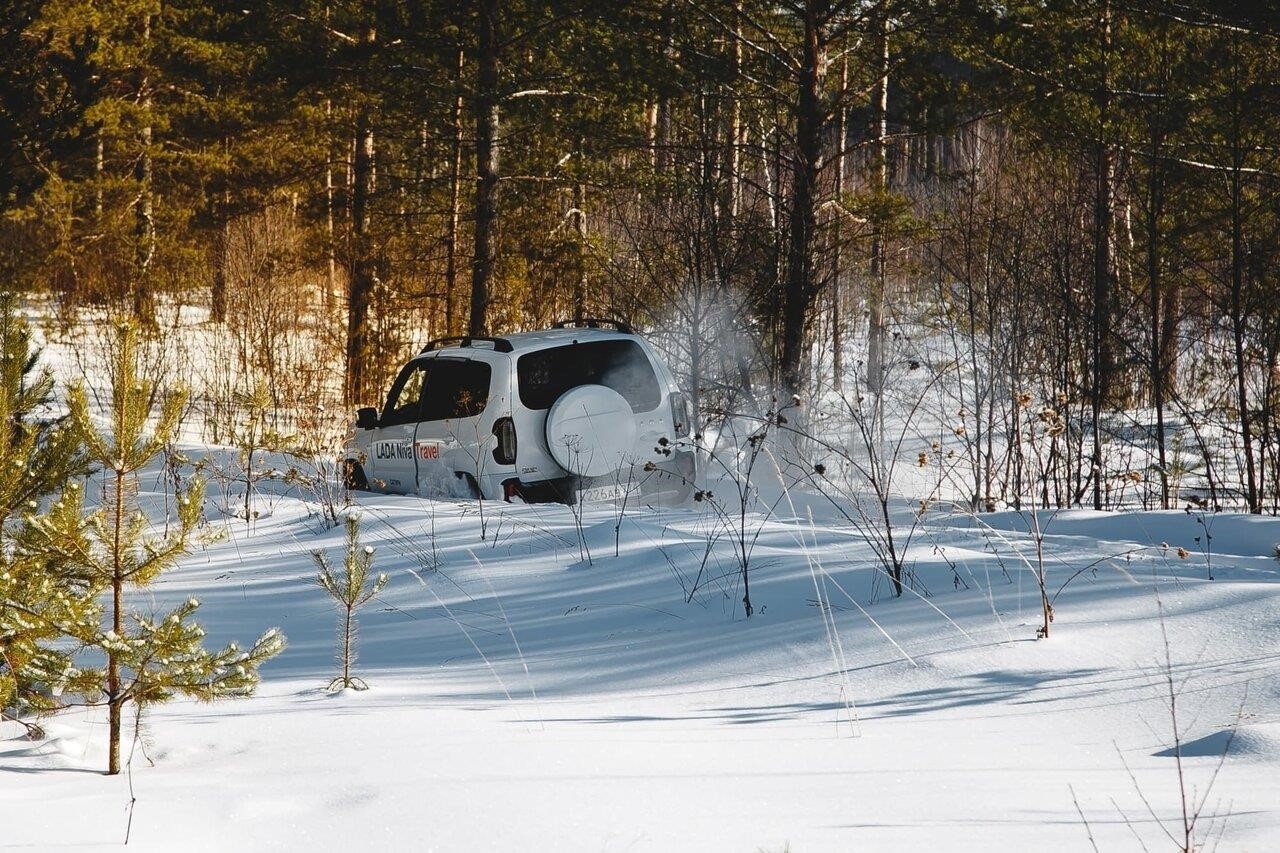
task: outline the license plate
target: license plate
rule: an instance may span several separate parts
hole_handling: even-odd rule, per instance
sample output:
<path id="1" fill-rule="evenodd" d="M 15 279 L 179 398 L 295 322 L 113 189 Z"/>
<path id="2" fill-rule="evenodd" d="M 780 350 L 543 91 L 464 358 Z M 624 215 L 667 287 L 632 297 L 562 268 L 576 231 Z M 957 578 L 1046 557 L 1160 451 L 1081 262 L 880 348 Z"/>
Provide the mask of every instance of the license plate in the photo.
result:
<path id="1" fill-rule="evenodd" d="M 624 487 L 620 484 L 611 484 L 604 486 L 595 486 L 582 490 L 579 494 L 579 503 L 585 503 L 610 501 L 621 499 L 625 493 Z"/>

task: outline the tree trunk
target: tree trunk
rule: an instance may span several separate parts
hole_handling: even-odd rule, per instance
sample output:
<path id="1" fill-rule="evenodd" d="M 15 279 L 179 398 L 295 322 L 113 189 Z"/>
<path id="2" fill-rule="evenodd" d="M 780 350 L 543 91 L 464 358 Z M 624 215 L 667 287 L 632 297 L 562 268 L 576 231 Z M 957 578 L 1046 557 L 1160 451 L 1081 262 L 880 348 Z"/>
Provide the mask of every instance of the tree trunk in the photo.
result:
<path id="1" fill-rule="evenodd" d="M 218 217 L 221 221 L 215 241 L 214 275 L 211 287 L 210 302 L 210 318 L 212 322 L 220 324 L 226 322 L 228 273 L 230 259 L 230 192 L 224 189 L 222 200 L 222 208 Z M 228 142 L 224 139 L 224 148 L 228 146 Z"/>
<path id="2" fill-rule="evenodd" d="M 1246 471 L 1245 495 L 1248 513 L 1260 514 L 1262 510 L 1258 486 L 1252 435 L 1252 424 L 1247 387 L 1247 363 L 1245 349 L 1245 339 L 1247 334 L 1245 313 L 1243 228 L 1241 203 L 1243 154 L 1237 138 L 1234 142 L 1233 157 L 1234 161 L 1231 176 L 1231 276 L 1230 309 L 1237 403 Z"/>
<path id="3" fill-rule="evenodd" d="M 375 254 L 370 231 L 370 207 L 375 188 L 375 138 L 370 107 L 363 102 L 357 109 L 354 138 L 353 181 L 350 209 L 352 236 L 348 289 L 347 342 L 347 402 L 353 406 L 367 402 L 368 371 L 371 351 L 368 330 L 368 316 L 376 275 Z M 375 30 L 368 25 L 362 34 L 362 40 L 372 45 L 376 38 Z"/>
<path id="4" fill-rule="evenodd" d="M 702 402 L 701 393 L 703 362 L 702 337 L 704 333 L 703 326 L 703 282 L 696 280 L 693 285 L 689 348 L 690 362 L 690 379 L 689 388 L 691 405 L 695 422 L 689 425 L 690 435 L 696 439 L 699 432 L 699 422 Z"/>
<path id="5" fill-rule="evenodd" d="M 109 723 L 109 750 L 107 775 L 117 775 L 121 768 L 120 754 L 123 708 L 124 700 L 121 689 L 120 669 L 117 654 L 110 651 L 108 658 L 107 688 Z M 122 637 L 123 621 L 123 580 L 118 569 L 112 580 L 113 602 L 113 629 L 117 637 Z"/>
<path id="6" fill-rule="evenodd" d="M 124 524 L 124 493 L 126 478 L 125 473 L 117 469 L 114 473 L 115 487 L 112 526 L 113 533 L 112 600 L 112 632 L 117 641 L 124 637 L 124 624 L 123 589 L 125 580 L 121 538 Z M 107 688 L 109 723 L 109 750 L 107 775 L 117 775 L 120 771 L 120 746 L 124 697 L 122 689 L 118 656 L 115 651 L 108 651 Z"/>
<path id="7" fill-rule="evenodd" d="M 333 171 L 333 156 L 331 148 L 331 139 L 326 131 L 325 200 L 326 219 L 325 224 L 326 284 L 323 298 L 323 305 L 326 319 L 332 318 L 337 313 L 335 309 L 337 270 L 335 233 L 335 191 Z M 325 105 L 326 128 L 328 128 L 332 113 L 332 101 L 326 98 Z"/>
<path id="8" fill-rule="evenodd" d="M 652 160 L 656 171 L 660 173 L 667 171 L 671 166 L 673 159 L 671 148 L 671 103 L 664 86 L 661 90 L 654 107 L 653 128 L 653 145 Z M 674 48 L 674 23 L 675 5 L 674 0 L 668 0 L 663 10 L 660 22 L 660 37 L 662 41 L 664 54 L 668 60 L 673 62 L 677 59 Z"/>
<path id="9" fill-rule="evenodd" d="M 788 393 L 800 393 L 804 387 L 802 372 L 809 309 L 818 289 L 815 264 L 817 183 L 823 122 L 820 102 L 822 63 L 819 27 L 814 3 L 809 2 L 805 8 L 803 58 L 798 77 L 795 148 L 792 154 L 792 189 L 787 252 L 787 271 L 782 302 L 782 341 L 780 367 L 782 390 Z"/>
<path id="10" fill-rule="evenodd" d="M 227 308 L 227 292 L 230 234 L 230 222 L 225 218 L 217 232 L 215 251 L 215 264 L 210 297 L 210 320 L 215 323 L 225 323 Z"/>
<path id="11" fill-rule="evenodd" d="M 833 356 L 833 386 L 836 392 L 843 393 L 844 361 L 843 357 L 842 262 L 841 222 L 838 214 L 834 214 L 832 221 L 832 278 L 830 283 L 831 333 Z M 835 132 L 837 145 L 834 181 L 834 194 L 838 204 L 841 200 L 844 192 L 846 156 L 846 112 L 843 104 L 838 104 L 836 113 Z M 840 83 L 842 96 L 848 82 L 848 65 L 847 58 L 842 62 Z"/>
<path id="12" fill-rule="evenodd" d="M 575 182 L 573 188 L 573 211 L 572 218 L 576 241 L 576 273 L 573 290 L 573 312 L 575 320 L 580 321 L 587 316 L 587 290 L 588 282 L 587 267 L 588 263 L 587 226 L 585 210 L 586 200 L 586 188 L 580 177 Z M 579 139 L 577 150 L 581 162 L 584 140 Z"/>
<path id="13" fill-rule="evenodd" d="M 1165 278 L 1162 285 L 1163 295 L 1161 302 L 1161 344 L 1160 363 L 1163 375 L 1163 387 L 1167 395 L 1176 393 L 1179 375 L 1180 354 L 1179 349 L 1179 327 L 1182 314 L 1182 289 L 1176 281 Z"/>
<path id="14" fill-rule="evenodd" d="M 469 334 L 484 335 L 488 327 L 487 316 L 491 289 L 496 267 L 498 208 L 500 98 L 499 93 L 499 0 L 481 0 L 478 4 L 478 86 L 475 111 L 476 127 L 476 161 L 477 179 L 474 202 L 475 214 L 475 240 L 473 264 Z"/>
<path id="15" fill-rule="evenodd" d="M 135 205 L 135 274 L 132 286 L 132 305 L 135 317 L 145 326 L 153 326 L 155 322 L 155 304 L 151 286 L 150 273 L 155 251 L 155 230 L 153 210 L 152 159 L 151 150 L 153 135 L 150 113 L 152 101 L 150 91 L 149 76 L 144 73 L 139 86 L 138 95 L 146 121 L 139 134 L 140 152 L 134 169 L 138 195 Z M 150 15 L 145 15 L 142 26 L 142 36 L 144 55 L 149 52 L 152 24 Z"/>
<path id="16" fill-rule="evenodd" d="M 1248 512 L 1258 514 L 1262 511 L 1252 436 L 1252 418 L 1249 408 L 1245 340 L 1247 335 L 1245 293 L 1245 265 L 1247 261 L 1243 238 L 1243 173 L 1246 155 L 1242 114 L 1244 110 L 1238 34 L 1233 34 L 1231 78 L 1232 90 L 1230 137 L 1231 166 L 1230 177 L 1231 276 L 1229 308 L 1232 336 L 1237 404 L 1246 472 L 1245 495 Z"/>
<path id="17" fill-rule="evenodd" d="M 1110 97 L 1108 64 L 1111 41 L 1111 19 L 1109 2 L 1103 2 L 1100 21 L 1103 58 L 1103 71 L 1096 97 L 1099 114 L 1098 139 L 1095 148 L 1095 192 L 1094 196 L 1092 326 L 1091 345 L 1093 366 L 1091 404 L 1093 439 L 1092 466 L 1093 506 L 1095 510 L 1103 509 L 1102 487 L 1104 476 L 1101 443 L 1101 408 L 1113 400 L 1115 376 L 1115 361 L 1111 331 L 1113 291 L 1112 266 L 1114 156 L 1106 139 L 1109 121 Z"/>
<path id="18" fill-rule="evenodd" d="M 719 217 L 722 224 L 720 228 L 721 233 L 727 236 L 732 230 L 740 209 L 741 201 L 740 153 L 743 145 L 743 130 L 741 96 L 739 91 L 742 57 L 742 48 L 738 15 L 740 4 L 735 2 L 734 34 L 728 55 L 730 66 L 728 77 L 730 84 L 725 87 L 725 97 L 728 101 L 727 115 L 724 131 L 724 144 L 721 168 L 721 195 Z"/>
<path id="19" fill-rule="evenodd" d="M 464 50 L 458 49 L 456 56 L 454 84 L 456 93 L 453 107 L 450 170 L 450 210 L 446 236 L 445 307 L 445 335 L 453 335 L 458 328 L 457 309 L 457 256 L 460 216 L 461 186 L 464 144 L 462 77 L 465 60 Z"/>
<path id="20" fill-rule="evenodd" d="M 1163 362 L 1166 349 L 1164 322 L 1165 312 L 1165 286 L 1162 279 L 1162 263 L 1160 230 L 1164 204 L 1163 130 L 1153 124 L 1151 137 L 1146 226 L 1146 255 L 1151 343 L 1150 354 L 1150 379 L 1152 387 L 1152 402 L 1156 417 L 1156 440 L 1160 485 L 1160 507 L 1166 510 L 1170 508 L 1170 485 L 1165 431 L 1166 383 L 1166 366 Z"/>
<path id="21" fill-rule="evenodd" d="M 104 195 L 103 182 L 105 170 L 105 140 L 103 128 L 99 125 L 95 132 L 96 139 L 94 173 L 94 192 L 95 196 L 94 211 L 94 227 L 100 227 L 104 211 Z"/>
<path id="22" fill-rule="evenodd" d="M 345 611 L 343 652 L 342 659 L 342 685 L 343 689 L 352 687 L 350 671 L 351 667 L 352 632 L 353 622 L 353 610 L 349 605 Z"/>
<path id="23" fill-rule="evenodd" d="M 882 225 L 877 225 L 872 238 L 870 265 L 870 284 L 868 294 L 868 326 L 867 386 L 871 392 L 878 395 L 882 392 L 884 383 L 886 338 L 885 315 L 885 239 Z M 890 59 L 888 36 L 888 17 L 882 12 L 875 21 L 875 52 L 878 65 L 876 79 L 871 98 L 871 131 L 872 135 L 873 191 L 883 194 L 888 190 L 887 138 L 887 114 Z"/>

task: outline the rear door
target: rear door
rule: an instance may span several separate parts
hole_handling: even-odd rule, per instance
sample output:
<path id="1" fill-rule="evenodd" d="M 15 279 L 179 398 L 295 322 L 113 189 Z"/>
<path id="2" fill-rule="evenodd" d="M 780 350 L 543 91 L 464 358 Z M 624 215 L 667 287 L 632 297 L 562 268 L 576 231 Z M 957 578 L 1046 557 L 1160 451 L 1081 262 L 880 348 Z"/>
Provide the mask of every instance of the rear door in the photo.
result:
<path id="1" fill-rule="evenodd" d="M 613 389 L 626 399 L 636 417 L 639 434 L 634 461 L 638 462 L 653 457 L 653 444 L 663 431 L 662 390 L 647 353 L 636 340 L 629 338 L 609 338 L 570 343 L 520 354 L 517 361 L 517 389 L 521 405 L 515 416 L 518 437 L 518 468 L 523 480 L 534 481 L 564 476 L 565 472 L 550 454 L 546 444 L 546 412 L 562 394 L 580 385 L 597 384 Z M 525 440 L 524 436 L 537 436 L 539 440 Z"/>
<path id="2" fill-rule="evenodd" d="M 429 359 L 420 413 L 421 419 L 414 437 L 418 487 L 425 492 L 454 493 L 460 484 L 458 474 L 470 474 L 479 484 L 487 464 L 492 465 L 492 457 L 487 455 L 492 447 L 492 418 L 487 415 L 493 393 L 494 362 L 498 357 L 486 353 L 464 358 L 439 356 Z"/>

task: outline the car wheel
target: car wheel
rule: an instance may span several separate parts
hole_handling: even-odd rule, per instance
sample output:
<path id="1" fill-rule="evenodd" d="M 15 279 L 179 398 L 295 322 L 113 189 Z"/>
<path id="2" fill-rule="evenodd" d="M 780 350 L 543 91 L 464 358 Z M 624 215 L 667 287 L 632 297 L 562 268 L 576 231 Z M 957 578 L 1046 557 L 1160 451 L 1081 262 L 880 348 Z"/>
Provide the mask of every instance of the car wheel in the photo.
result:
<path id="1" fill-rule="evenodd" d="M 484 498 L 482 491 L 476 479 L 472 474 L 465 472 L 458 472 L 454 475 L 461 481 L 462 486 L 467 498 L 475 500 L 483 500 Z"/>
<path id="2" fill-rule="evenodd" d="M 572 506 L 576 500 L 576 491 L 574 486 L 577 481 L 576 477 L 569 477 L 530 483 L 521 482 L 518 488 L 518 494 L 524 502 L 529 504 L 550 503 L 558 503 Z"/>
<path id="3" fill-rule="evenodd" d="M 350 490 L 369 491 L 368 481 L 362 466 L 359 462 L 353 459 L 344 459 L 343 464 L 343 482 L 345 487 Z"/>

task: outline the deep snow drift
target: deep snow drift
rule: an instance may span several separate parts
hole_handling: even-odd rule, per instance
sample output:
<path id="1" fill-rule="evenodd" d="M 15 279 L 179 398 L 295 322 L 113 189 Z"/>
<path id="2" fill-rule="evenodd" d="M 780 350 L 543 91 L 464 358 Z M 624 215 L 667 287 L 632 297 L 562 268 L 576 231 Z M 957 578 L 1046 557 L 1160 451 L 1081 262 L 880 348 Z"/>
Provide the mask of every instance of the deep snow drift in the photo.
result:
<path id="1" fill-rule="evenodd" d="M 13 725 L 0 730 L 0 846 L 33 849 L 118 847 L 127 836 L 135 849 L 734 850 L 1087 849 L 1171 849 L 1184 838 L 1169 696 L 1173 681 L 1188 808 L 1199 809 L 1195 838 L 1234 851 L 1280 847 L 1280 535 L 1276 519 L 1180 512 L 1113 515 L 1076 511 L 1040 516 L 1050 591 L 1059 590 L 1051 638 L 1035 640 L 1040 608 L 1028 520 L 1010 511 L 977 517 L 930 512 L 912 542 L 915 588 L 895 600 L 867 542 L 824 502 L 797 494 L 772 517 L 748 515 L 748 531 L 760 533 L 749 576 L 756 615 L 743 619 L 739 570 L 720 524 L 707 508 L 629 511 L 620 524 L 610 504 L 585 511 L 582 543 L 570 508 L 477 504 L 359 494 L 365 539 L 392 583 L 362 615 L 357 671 L 372 688 L 329 695 L 337 614 L 313 581 L 313 549 L 341 550 L 342 529 L 323 531 L 311 505 L 283 489 L 256 498 L 261 515 L 252 529 L 209 508 L 210 525 L 227 527 L 227 538 L 194 554 L 134 604 L 144 611 L 195 594 L 212 643 L 282 627 L 291 647 L 268 666 L 257 698 L 211 706 L 179 701 L 146 714 L 128 775 L 105 778 L 105 710 L 84 708 L 53 718 L 45 742 L 27 742 Z"/>

